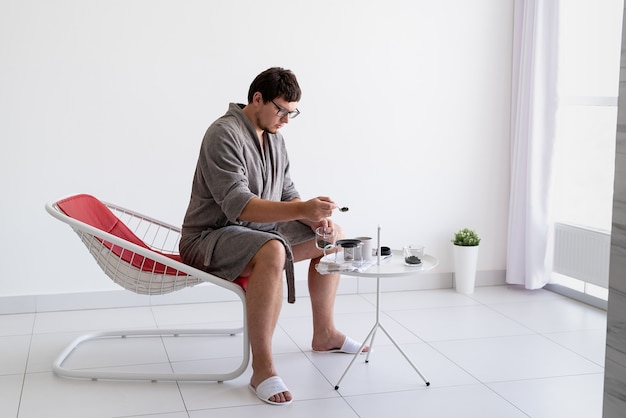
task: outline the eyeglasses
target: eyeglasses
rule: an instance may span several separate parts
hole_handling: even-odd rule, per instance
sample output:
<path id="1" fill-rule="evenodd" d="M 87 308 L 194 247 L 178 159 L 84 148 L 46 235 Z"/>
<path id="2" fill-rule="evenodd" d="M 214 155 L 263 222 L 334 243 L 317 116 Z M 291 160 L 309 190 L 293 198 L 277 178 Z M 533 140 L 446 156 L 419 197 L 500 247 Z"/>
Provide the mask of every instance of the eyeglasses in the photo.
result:
<path id="1" fill-rule="evenodd" d="M 296 117 L 300 114 L 300 112 L 297 108 L 293 111 L 290 111 L 279 106 L 272 100 L 271 101 L 273 105 L 278 109 L 276 115 L 281 118 L 287 116 L 291 119 L 295 118 Z"/>

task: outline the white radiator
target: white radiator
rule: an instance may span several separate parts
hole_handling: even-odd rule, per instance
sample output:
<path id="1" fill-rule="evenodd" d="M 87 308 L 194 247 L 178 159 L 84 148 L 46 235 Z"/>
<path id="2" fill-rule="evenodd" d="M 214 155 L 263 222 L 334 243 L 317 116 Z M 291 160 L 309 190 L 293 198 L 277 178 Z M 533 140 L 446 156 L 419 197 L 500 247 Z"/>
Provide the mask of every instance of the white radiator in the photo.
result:
<path id="1" fill-rule="evenodd" d="M 610 233 L 566 224 L 556 223 L 555 228 L 554 266 L 552 271 L 606 288 L 608 287 L 611 237 Z"/>

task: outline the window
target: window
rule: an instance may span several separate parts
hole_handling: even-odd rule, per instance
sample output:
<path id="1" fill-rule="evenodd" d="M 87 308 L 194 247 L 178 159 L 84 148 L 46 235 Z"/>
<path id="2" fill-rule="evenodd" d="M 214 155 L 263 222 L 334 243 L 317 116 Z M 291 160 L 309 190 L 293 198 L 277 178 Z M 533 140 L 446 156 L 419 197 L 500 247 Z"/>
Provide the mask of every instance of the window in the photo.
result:
<path id="1" fill-rule="evenodd" d="M 556 223 L 570 224 L 610 234 L 612 217 L 613 189 L 618 88 L 620 64 L 622 18 L 624 5 L 623 0 L 576 0 L 560 2 L 558 91 L 559 95 L 559 104 L 556 117 L 556 133 L 551 218 Z M 582 282 L 574 278 L 555 274 L 553 282 L 605 299 L 608 294 L 605 289 Z"/>

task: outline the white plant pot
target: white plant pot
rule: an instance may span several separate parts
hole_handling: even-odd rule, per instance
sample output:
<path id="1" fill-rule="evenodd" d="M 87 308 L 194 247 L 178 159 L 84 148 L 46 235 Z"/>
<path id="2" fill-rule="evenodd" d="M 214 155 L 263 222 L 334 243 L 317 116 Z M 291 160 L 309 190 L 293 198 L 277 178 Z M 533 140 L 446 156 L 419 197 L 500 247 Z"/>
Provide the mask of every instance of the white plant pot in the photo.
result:
<path id="1" fill-rule="evenodd" d="M 455 272 L 454 274 L 455 288 L 457 292 L 467 294 L 472 294 L 474 290 L 478 256 L 479 246 L 465 246 L 453 245 L 454 249 L 454 260 Z"/>

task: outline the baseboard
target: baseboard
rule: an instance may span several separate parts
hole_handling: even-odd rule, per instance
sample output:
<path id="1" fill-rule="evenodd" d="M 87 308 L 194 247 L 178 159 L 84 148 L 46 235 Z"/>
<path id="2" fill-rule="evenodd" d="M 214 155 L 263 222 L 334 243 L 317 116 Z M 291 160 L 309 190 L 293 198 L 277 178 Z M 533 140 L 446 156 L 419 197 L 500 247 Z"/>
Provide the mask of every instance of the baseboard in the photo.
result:
<path id="1" fill-rule="evenodd" d="M 236 301 L 238 297 L 231 292 L 209 283 L 205 283 L 165 295 L 155 296 L 138 295 L 123 289 L 116 290 L 58 294 L 0 296 L 0 314 L 12 314 L 90 309 L 100 309 L 211 302 Z M 439 289 L 453 288 L 453 273 L 427 273 L 408 277 L 388 278 L 381 280 L 381 292 Z M 376 279 L 343 276 L 339 285 L 338 294 L 363 294 L 376 292 Z M 476 286 L 505 285 L 505 271 L 479 271 L 476 278 Z M 296 297 L 309 297 L 308 288 L 306 280 L 296 280 Z"/>
<path id="2" fill-rule="evenodd" d="M 604 300 L 558 284 L 551 283 L 544 286 L 544 290 L 545 289 L 553 292 L 567 297 L 592 306 L 602 310 L 607 311 L 608 305 L 608 301 Z"/>
<path id="3" fill-rule="evenodd" d="M 489 270 L 487 271 L 481 271 L 477 272 L 476 279 L 475 287 L 487 286 L 506 285 L 506 272 L 503 270 Z"/>

